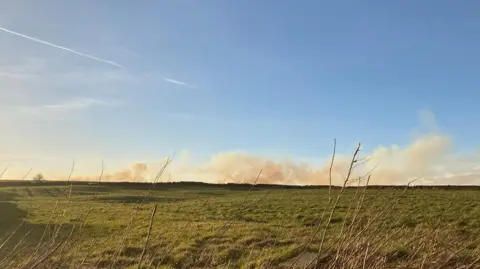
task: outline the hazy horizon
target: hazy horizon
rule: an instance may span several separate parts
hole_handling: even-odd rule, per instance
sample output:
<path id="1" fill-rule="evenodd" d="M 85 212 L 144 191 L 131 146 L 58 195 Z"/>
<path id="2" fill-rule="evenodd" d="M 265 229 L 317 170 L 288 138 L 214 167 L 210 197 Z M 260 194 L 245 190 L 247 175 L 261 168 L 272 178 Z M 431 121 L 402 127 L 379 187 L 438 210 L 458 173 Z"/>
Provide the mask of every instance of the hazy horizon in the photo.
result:
<path id="1" fill-rule="evenodd" d="M 62 179 L 67 177 L 75 160 L 74 179 L 96 179 L 105 163 L 105 180 L 151 180 L 167 157 L 176 155 L 163 179 L 214 182 L 240 182 L 251 179 L 263 168 L 261 183 L 323 185 L 328 181 L 328 173 L 334 138 L 337 142 L 334 180 L 340 181 L 357 143 L 362 142 L 361 157 L 372 159 L 356 172 L 356 177 L 373 169 L 372 184 L 404 184 L 413 178 L 421 177 L 417 184 L 462 185 L 480 185 L 480 144 L 476 135 L 480 130 L 474 119 L 480 112 L 479 100 L 480 34 L 479 3 L 475 1 L 452 2 L 448 1 L 354 2 L 329 2 L 309 1 L 281 3 L 274 1 L 168 1 L 145 3 L 106 1 L 65 2 L 51 0 L 47 1 L 1 1 L 0 20 L 0 122 L 2 129 L 0 144 L 0 171 L 7 169 L 2 178 L 21 178 L 32 168 L 29 178 L 40 172 L 48 179 Z"/>

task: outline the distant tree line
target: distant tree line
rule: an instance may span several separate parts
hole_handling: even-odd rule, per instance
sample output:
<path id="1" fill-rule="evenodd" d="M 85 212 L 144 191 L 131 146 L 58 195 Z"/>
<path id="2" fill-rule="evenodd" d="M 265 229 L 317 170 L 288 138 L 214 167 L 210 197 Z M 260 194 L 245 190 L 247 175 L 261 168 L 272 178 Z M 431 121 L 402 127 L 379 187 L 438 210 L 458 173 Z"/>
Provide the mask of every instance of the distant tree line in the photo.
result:
<path id="1" fill-rule="evenodd" d="M 37 174 L 32 179 L 32 181 L 10 180 L 0 180 L 0 187 L 21 186 L 29 183 L 30 182 L 47 186 L 50 186 L 62 184 L 69 184 L 82 186 L 95 185 L 99 184 L 105 186 L 141 189 L 147 189 L 151 188 L 152 183 L 128 182 L 100 182 L 72 181 L 68 182 L 64 181 L 49 181 L 41 174 Z M 202 187 L 236 190 L 250 189 L 252 185 L 250 184 L 239 184 L 233 183 L 221 184 L 217 184 L 198 182 L 167 182 L 163 183 L 157 183 L 155 188 L 159 189 L 166 188 L 183 188 L 187 187 L 204 188 Z M 476 185 L 417 185 L 413 186 L 409 186 L 409 189 L 427 189 L 450 190 L 480 190 L 480 186 Z M 252 190 L 273 189 L 328 189 L 329 185 L 310 185 L 306 186 L 290 185 L 258 184 Z M 369 185 L 367 189 L 401 189 L 405 188 L 405 185 Z M 332 186 L 333 189 L 339 189 L 339 186 Z M 346 187 L 352 189 L 357 188 L 356 186 Z"/>

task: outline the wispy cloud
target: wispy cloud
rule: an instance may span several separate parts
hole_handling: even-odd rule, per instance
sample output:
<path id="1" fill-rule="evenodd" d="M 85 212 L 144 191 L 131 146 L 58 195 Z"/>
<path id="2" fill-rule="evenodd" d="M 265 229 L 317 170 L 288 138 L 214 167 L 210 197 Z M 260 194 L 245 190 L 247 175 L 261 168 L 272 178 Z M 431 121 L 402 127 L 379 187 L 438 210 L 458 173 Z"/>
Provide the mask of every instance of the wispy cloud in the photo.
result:
<path id="1" fill-rule="evenodd" d="M 174 79 L 166 77 L 163 77 L 163 80 L 170 83 L 181 86 L 193 88 L 196 88 L 196 86 L 192 84 L 182 81 L 181 81 Z"/>
<path id="2" fill-rule="evenodd" d="M 126 68 L 125 67 L 115 62 L 87 54 L 62 46 L 58 45 L 33 37 L 14 31 L 1 27 L 0 26 L 0 30 L 7 33 L 24 38 L 29 40 L 62 50 L 75 54 L 79 56 L 91 59 L 100 62 L 106 63 L 117 67 L 124 68 Z"/>
<path id="3" fill-rule="evenodd" d="M 6 72 L 0 72 L 0 77 L 6 78 L 10 79 L 19 80 L 27 79 L 29 76 L 25 74 L 21 74 Z"/>
<path id="4" fill-rule="evenodd" d="M 6 106 L 0 106 L 0 109 L 5 110 L 11 117 L 16 116 L 31 118 L 49 118 L 56 119 L 69 117 L 75 115 L 79 112 L 84 111 L 90 109 L 94 107 L 105 106 L 117 106 L 122 104 L 119 102 L 105 101 L 105 100 L 90 98 L 85 98 L 73 98 L 69 100 L 63 101 L 57 103 L 38 105 L 28 105 Z"/>
<path id="5" fill-rule="evenodd" d="M 75 110 L 88 108 L 94 106 L 119 105 L 118 104 L 120 103 L 108 102 L 99 99 L 87 98 L 76 98 L 65 102 L 54 104 L 44 105 L 36 107 L 38 108 L 50 110 L 64 110 L 62 111 L 69 110 Z"/>

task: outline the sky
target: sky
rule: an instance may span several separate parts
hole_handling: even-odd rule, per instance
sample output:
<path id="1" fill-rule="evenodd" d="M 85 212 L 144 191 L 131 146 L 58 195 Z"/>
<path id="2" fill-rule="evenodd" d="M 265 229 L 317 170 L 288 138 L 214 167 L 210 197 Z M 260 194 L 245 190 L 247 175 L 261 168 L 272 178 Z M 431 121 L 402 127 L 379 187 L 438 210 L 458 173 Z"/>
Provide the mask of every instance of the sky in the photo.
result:
<path id="1" fill-rule="evenodd" d="M 68 175 L 74 160 L 76 177 L 88 177 L 100 172 L 103 161 L 113 180 L 117 173 L 127 172 L 127 177 L 147 169 L 140 164 L 158 164 L 174 153 L 178 179 L 211 181 L 213 177 L 235 180 L 239 173 L 249 174 L 273 163 L 282 169 L 308 169 L 290 181 L 284 171 L 279 183 L 313 183 L 332 155 L 333 139 L 337 141 L 336 153 L 346 158 L 353 153 L 358 142 L 362 142 L 362 153 L 384 164 L 382 183 L 394 178 L 396 182 L 417 176 L 426 176 L 429 184 L 443 183 L 480 184 L 480 145 L 478 138 L 480 125 L 474 123 L 480 112 L 480 52 L 480 2 L 473 0 L 451 2 L 446 0 L 404 1 L 255 1 L 187 0 L 165 1 L 14 1 L 0 0 L 0 169 L 7 168 L 4 178 L 16 178 L 32 169 L 32 173 L 42 172 L 53 178 Z"/>

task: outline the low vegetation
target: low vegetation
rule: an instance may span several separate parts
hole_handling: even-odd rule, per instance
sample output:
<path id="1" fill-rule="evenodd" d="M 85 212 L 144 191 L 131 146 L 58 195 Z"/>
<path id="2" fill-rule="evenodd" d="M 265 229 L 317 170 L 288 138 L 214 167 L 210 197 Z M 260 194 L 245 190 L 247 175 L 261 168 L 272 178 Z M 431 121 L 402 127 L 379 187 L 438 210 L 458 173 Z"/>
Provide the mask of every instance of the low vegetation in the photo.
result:
<path id="1" fill-rule="evenodd" d="M 383 189 L 379 188 L 277 188 L 265 186 L 176 183 L 150 184 L 93 184 L 81 183 L 71 184 L 46 182 L 3 183 L 0 189 L 0 268 L 264 268 L 477 268 L 480 255 L 480 191 L 473 189 L 458 190 L 396 187 Z"/>

